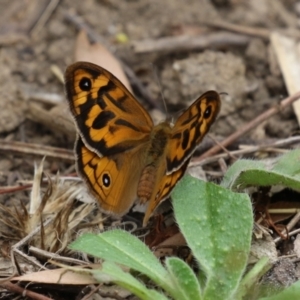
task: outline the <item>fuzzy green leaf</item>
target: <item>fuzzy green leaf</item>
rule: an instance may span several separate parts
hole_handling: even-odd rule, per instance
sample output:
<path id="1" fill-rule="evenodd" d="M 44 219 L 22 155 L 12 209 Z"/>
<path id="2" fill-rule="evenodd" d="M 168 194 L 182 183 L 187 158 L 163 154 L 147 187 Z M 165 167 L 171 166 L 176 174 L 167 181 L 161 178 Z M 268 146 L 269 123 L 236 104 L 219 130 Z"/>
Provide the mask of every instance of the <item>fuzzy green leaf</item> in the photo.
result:
<path id="1" fill-rule="evenodd" d="M 293 300 L 300 299 L 300 281 L 297 281 L 289 287 L 285 289 L 276 295 L 272 295 L 274 296 L 260 298 L 259 300 Z"/>
<path id="2" fill-rule="evenodd" d="M 90 270 L 91 274 L 100 282 L 109 283 L 107 282 L 112 282 L 128 290 L 138 297 L 143 300 L 151 300 L 155 299 L 162 300 L 167 300 L 168 298 L 162 294 L 154 290 L 148 289 L 139 281 L 135 278 L 129 273 L 125 272 L 118 266 L 112 262 L 107 261 L 102 264 L 102 268 L 97 270 Z"/>
<path id="3" fill-rule="evenodd" d="M 278 185 L 287 187 L 296 190 L 300 190 L 300 150 L 293 150 L 278 158 L 275 162 L 271 164 L 250 160 L 240 160 L 233 164 L 226 173 L 221 184 L 224 187 L 234 190 L 242 190 L 251 186 L 273 186 Z"/>
<path id="4" fill-rule="evenodd" d="M 86 234 L 80 237 L 74 242 L 70 246 L 71 249 L 87 253 L 105 260 L 121 264 L 140 272 L 146 275 L 154 281 L 161 283 L 161 286 L 168 288 L 168 279 L 167 272 L 158 260 L 145 244 L 129 233 L 121 230 L 112 230 L 97 235 L 95 234 Z"/>
<path id="5" fill-rule="evenodd" d="M 270 269 L 271 265 L 270 260 L 266 257 L 264 257 L 259 260 L 251 270 L 245 275 L 240 283 L 237 291 L 235 295 L 236 300 L 237 299 L 244 299 L 246 295 L 248 295 L 252 293 L 253 289 L 255 289 L 255 285 L 257 285 L 260 278 Z"/>
<path id="6" fill-rule="evenodd" d="M 189 266 L 185 262 L 178 258 L 173 257 L 166 260 L 166 266 L 172 280 L 174 284 L 177 288 L 177 292 L 176 299 L 181 300 L 200 300 L 202 299 L 200 290 L 200 286 L 197 278 L 195 274 Z"/>
<path id="7" fill-rule="evenodd" d="M 207 279 L 204 288 L 204 299 L 229 299 L 236 289 L 239 283 L 246 266 L 250 247 L 253 222 L 252 207 L 248 195 L 235 193 L 211 183 L 205 183 L 187 175 L 176 187 L 172 195 L 176 220 L 194 255 L 199 262 L 202 270 L 204 270 Z"/>

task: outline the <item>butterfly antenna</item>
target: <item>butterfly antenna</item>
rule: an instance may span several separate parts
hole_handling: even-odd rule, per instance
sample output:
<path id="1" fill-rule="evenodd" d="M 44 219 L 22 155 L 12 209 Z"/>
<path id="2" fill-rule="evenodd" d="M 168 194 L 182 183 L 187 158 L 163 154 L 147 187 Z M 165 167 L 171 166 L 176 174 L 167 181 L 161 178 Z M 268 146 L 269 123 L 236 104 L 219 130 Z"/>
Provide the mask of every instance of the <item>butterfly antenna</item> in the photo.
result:
<path id="1" fill-rule="evenodd" d="M 219 95 L 224 95 L 228 96 L 229 94 L 226 92 L 220 92 Z"/>
<path id="2" fill-rule="evenodd" d="M 165 112 L 168 120 L 168 111 L 165 99 L 163 93 L 161 82 L 158 76 L 157 68 L 156 68 L 154 64 L 152 64 L 152 67 L 155 78 L 159 87 L 160 92 L 161 96 L 164 106 Z"/>

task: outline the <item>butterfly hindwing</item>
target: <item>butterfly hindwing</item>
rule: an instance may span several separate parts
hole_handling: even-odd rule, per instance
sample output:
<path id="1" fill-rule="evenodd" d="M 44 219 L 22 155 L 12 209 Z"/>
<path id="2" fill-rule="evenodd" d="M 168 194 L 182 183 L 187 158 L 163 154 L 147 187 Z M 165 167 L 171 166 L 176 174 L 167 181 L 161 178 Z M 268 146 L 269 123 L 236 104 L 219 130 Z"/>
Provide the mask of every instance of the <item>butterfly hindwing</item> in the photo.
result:
<path id="1" fill-rule="evenodd" d="M 155 187 L 155 192 L 149 202 L 146 213 L 145 214 L 143 222 L 143 225 L 146 225 L 150 217 L 159 204 L 163 201 L 168 197 L 178 181 L 181 179 L 185 172 L 187 168 L 189 161 L 188 159 L 179 169 L 167 175 L 166 173 L 161 179 L 160 179 L 157 187 Z"/>
<path id="2" fill-rule="evenodd" d="M 138 152 L 143 150 L 142 148 L 135 151 L 130 151 L 121 155 L 104 157 L 100 157 L 95 153 L 89 150 L 85 145 L 79 135 L 75 145 L 77 168 L 77 170 L 86 183 L 89 189 L 100 204 L 100 206 L 104 211 L 111 212 L 117 215 L 122 215 L 130 209 L 136 199 L 136 192 L 139 179 L 142 162 L 139 158 Z"/>

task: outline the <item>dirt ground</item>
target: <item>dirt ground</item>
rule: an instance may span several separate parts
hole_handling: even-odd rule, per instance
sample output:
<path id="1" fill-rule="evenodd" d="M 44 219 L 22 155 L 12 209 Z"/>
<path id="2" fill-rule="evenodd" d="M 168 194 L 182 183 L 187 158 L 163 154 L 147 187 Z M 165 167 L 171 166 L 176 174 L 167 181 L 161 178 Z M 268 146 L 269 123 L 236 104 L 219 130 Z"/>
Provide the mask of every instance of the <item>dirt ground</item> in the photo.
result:
<path id="1" fill-rule="evenodd" d="M 80 30 L 85 29 L 91 42 L 104 45 L 135 74 L 135 78 L 130 78 L 134 92 L 155 119 L 165 117 L 162 94 L 170 114 L 174 115 L 187 106 L 197 97 L 208 90 L 215 90 L 222 93 L 222 110 L 211 131 L 216 140 L 222 140 L 289 95 L 276 55 L 270 41 L 271 31 L 279 31 L 299 41 L 300 11 L 300 2 L 296 0 L 187 0 L 132 0 L 124 1 L 110 0 L 62 1 L 30 0 L 1 0 L 0 5 L 0 82 L 0 186 L 7 188 L 32 184 L 35 162 L 40 162 L 43 156 L 47 155 L 44 164 L 44 171 L 50 175 L 58 174 L 66 176 L 75 172 L 74 164 L 71 155 L 76 134 L 65 99 L 64 87 L 59 78 L 69 64 L 75 61 L 80 42 L 77 37 Z M 258 145 L 299 134 L 299 126 L 292 107 L 287 107 L 229 145 L 228 149 L 237 149 L 239 145 Z M 281 264 L 281 271 L 275 270 L 271 275 L 283 285 L 300 278 L 300 272 L 297 262 Z M 13 201 L 23 201 L 24 205 L 28 204 L 30 197 L 30 187 L 25 190 L 2 190 L 1 204 L 7 207 L 20 206 Z M 2 233 L 2 265 L 10 255 L 5 253 L 4 248 L 8 249 L 30 231 L 14 229 L 9 231 L 11 235 L 8 239 Z M 58 292 L 45 288 L 44 293 L 57 299 L 83 299 L 79 289 L 72 296 L 65 291 Z M 208 176 L 217 182 L 222 173 L 218 164 L 207 165 Z M 14 299 L 15 291 L 2 289 L 0 293 L 2 299 Z M 277 250 L 283 255 L 291 254 L 289 244 L 281 243 Z M 51 152 L 48 156 L 46 146 L 67 149 L 64 153 Z M 208 137 L 200 148 L 204 150 L 214 144 Z M 34 148 L 27 148 L 14 142 L 35 144 Z M 277 276 L 282 270 L 286 271 L 286 276 Z M 228 24 L 239 25 L 229 30 Z M 245 28 L 252 29 L 250 34 Z M 145 90 L 150 97 L 144 96 Z M 141 82 L 142 88 L 137 87 Z"/>

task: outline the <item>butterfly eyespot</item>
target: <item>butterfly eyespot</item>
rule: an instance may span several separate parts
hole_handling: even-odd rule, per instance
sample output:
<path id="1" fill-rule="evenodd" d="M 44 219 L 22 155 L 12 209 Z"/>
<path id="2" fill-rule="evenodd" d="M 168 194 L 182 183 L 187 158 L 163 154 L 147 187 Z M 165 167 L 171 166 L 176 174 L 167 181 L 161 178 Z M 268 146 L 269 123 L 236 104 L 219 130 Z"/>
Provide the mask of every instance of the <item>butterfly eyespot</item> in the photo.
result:
<path id="1" fill-rule="evenodd" d="M 102 176 L 102 182 L 104 186 L 104 187 L 109 188 L 111 184 L 111 179 L 109 174 L 108 173 L 104 173 Z"/>
<path id="2" fill-rule="evenodd" d="M 92 86 L 92 84 L 90 79 L 86 77 L 84 77 L 80 80 L 79 85 L 80 89 L 83 91 L 90 91 Z"/>
<path id="3" fill-rule="evenodd" d="M 206 119 L 210 117 L 212 112 L 212 107 L 210 106 L 208 106 L 205 111 L 204 114 L 204 118 Z"/>

